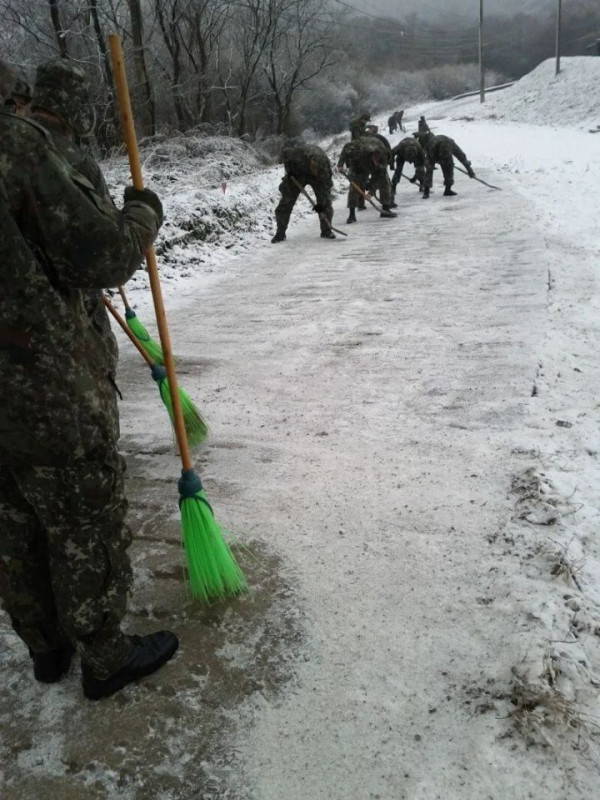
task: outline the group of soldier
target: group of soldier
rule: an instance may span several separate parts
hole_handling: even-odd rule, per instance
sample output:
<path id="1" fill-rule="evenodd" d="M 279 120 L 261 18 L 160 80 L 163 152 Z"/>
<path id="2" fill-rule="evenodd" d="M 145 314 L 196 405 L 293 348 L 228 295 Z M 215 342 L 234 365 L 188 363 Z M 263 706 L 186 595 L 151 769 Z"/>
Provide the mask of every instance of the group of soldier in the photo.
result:
<path id="1" fill-rule="evenodd" d="M 344 145 L 336 165 L 337 172 L 345 175 L 349 182 L 347 202 L 348 213 L 347 224 L 356 223 L 356 210 L 365 210 L 365 199 L 372 203 L 372 197 L 376 195 L 380 203 L 380 218 L 392 218 L 397 217 L 395 197 L 398 184 L 403 176 L 412 184 L 418 184 L 422 199 L 429 199 L 433 183 L 433 173 L 438 163 L 442 171 L 445 189 L 444 196 L 454 196 L 454 157 L 462 164 L 470 178 L 476 177 L 470 162 L 452 137 L 433 134 L 424 116 L 420 117 L 417 130 L 412 136 L 404 137 L 394 148 L 370 120 L 370 114 L 365 112 L 351 122 L 349 127 L 351 140 Z M 271 243 L 284 242 L 292 210 L 299 195 L 308 184 L 314 190 L 316 198 L 314 209 L 319 215 L 322 238 L 336 239 L 332 229 L 333 211 L 332 200 L 333 170 L 327 154 L 320 147 L 297 140 L 290 140 L 283 146 L 282 159 L 285 175 L 279 187 L 281 198 L 275 212 L 277 229 Z M 391 134 L 399 127 L 402 132 L 406 132 L 402 124 L 403 110 L 391 115 L 387 123 Z M 414 175 L 408 179 L 403 170 L 408 162 L 414 166 Z M 388 174 L 388 167 L 393 174 L 391 180 Z"/>
<path id="2" fill-rule="evenodd" d="M 176 636 L 167 630 L 136 637 L 121 630 L 131 578 L 123 461 L 117 449 L 119 431 L 115 376 L 117 349 L 103 303 L 103 288 L 123 285 L 139 267 L 163 221 L 162 203 L 152 191 L 126 187 L 121 210 L 111 200 L 99 167 L 84 144 L 95 122 L 85 73 L 74 61 L 60 59 L 38 66 L 33 92 L 23 79 L 0 90 L 0 234 L 0 363 L 4 377 L 0 390 L 0 596 L 14 630 L 28 648 L 35 678 L 44 683 L 58 682 L 66 673 L 76 652 L 80 658 L 83 694 L 92 701 L 111 695 L 129 683 L 156 670 L 173 656 L 179 644 Z"/>

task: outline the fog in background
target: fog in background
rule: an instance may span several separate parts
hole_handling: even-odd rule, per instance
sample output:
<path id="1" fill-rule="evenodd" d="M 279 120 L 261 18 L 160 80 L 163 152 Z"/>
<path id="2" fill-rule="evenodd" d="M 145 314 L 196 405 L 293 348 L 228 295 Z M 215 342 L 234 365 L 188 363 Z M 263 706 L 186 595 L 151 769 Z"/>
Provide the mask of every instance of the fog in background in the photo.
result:
<path id="1" fill-rule="evenodd" d="M 387 15 L 401 19 L 415 12 L 420 18 L 428 20 L 436 20 L 446 24 L 459 23 L 464 20 L 476 20 L 479 16 L 479 0 L 347 0 L 348 4 L 353 6 L 362 11 L 378 15 Z M 511 16 L 517 13 L 531 13 L 546 12 L 556 8 L 556 0 L 484 0 L 484 14 Z"/>
<path id="2" fill-rule="evenodd" d="M 284 136 L 302 133 L 315 137 L 348 130 L 349 121 L 359 113 L 401 109 L 424 101 L 445 99 L 479 87 L 478 44 L 479 0 L 161 0 L 0 0 L 0 94 L 7 91 L 16 75 L 33 79 L 37 63 L 59 55 L 77 60 L 90 74 L 97 120 L 95 139 L 104 154 L 120 145 L 111 69 L 105 46 L 109 32 L 118 31 L 124 46 L 139 135 L 147 138 L 189 131 L 243 138 L 266 152 L 275 152 Z M 484 61 L 487 87 L 519 78 L 555 53 L 556 0 L 485 0 Z M 600 38 L 600 0 L 567 0 L 563 4 L 562 55 L 592 55 L 595 40 Z"/>

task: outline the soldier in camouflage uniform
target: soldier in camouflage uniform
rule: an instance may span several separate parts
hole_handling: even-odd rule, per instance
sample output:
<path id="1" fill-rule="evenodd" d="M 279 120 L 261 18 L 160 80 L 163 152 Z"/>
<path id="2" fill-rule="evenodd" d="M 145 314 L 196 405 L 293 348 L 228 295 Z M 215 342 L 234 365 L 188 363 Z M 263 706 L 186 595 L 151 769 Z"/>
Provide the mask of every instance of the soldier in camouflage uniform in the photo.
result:
<path id="1" fill-rule="evenodd" d="M 419 183 L 421 190 L 424 184 L 426 160 L 425 152 L 415 137 L 406 137 L 397 145 L 392 150 L 391 164 L 394 171 L 392 182 L 392 186 L 393 194 L 395 195 L 397 185 L 401 178 L 405 162 L 414 164 L 415 169 L 415 173 L 413 177 L 408 180 L 412 183 Z"/>
<path id="2" fill-rule="evenodd" d="M 10 92 L 4 101 L 4 107 L 16 114 L 21 116 L 25 114 L 32 98 L 32 91 L 29 82 L 24 78 L 21 77 L 16 79 Z"/>
<path id="3" fill-rule="evenodd" d="M 388 120 L 388 128 L 390 134 L 394 133 L 398 128 L 403 132 L 405 132 L 405 130 L 402 123 L 404 111 L 400 110 L 391 115 Z"/>
<path id="4" fill-rule="evenodd" d="M 337 172 L 345 172 L 344 167 L 348 167 L 348 179 L 365 191 L 368 183 L 374 191 L 379 190 L 381 203 L 383 208 L 380 217 L 391 218 L 398 216 L 391 209 L 392 198 L 390 181 L 387 172 L 389 160 L 389 152 L 381 141 L 373 136 L 363 136 L 344 145 L 337 163 Z M 349 210 L 348 225 L 356 221 L 355 211 L 361 194 L 351 184 L 349 188 L 347 206 Z"/>
<path id="5" fill-rule="evenodd" d="M 363 112 L 359 117 L 351 121 L 349 128 L 351 135 L 351 140 L 354 140 L 364 135 L 367 123 L 369 122 L 371 118 L 369 112 Z"/>
<path id="6" fill-rule="evenodd" d="M 426 135 L 425 146 L 427 161 L 424 186 L 423 199 L 428 199 L 433 181 L 433 173 L 436 164 L 440 164 L 442 170 L 445 187 L 444 196 L 454 196 L 458 194 L 451 188 L 454 182 L 454 156 L 464 166 L 470 178 L 476 177 L 469 160 L 453 139 L 443 135 L 434 135 L 430 133 Z"/>
<path id="7" fill-rule="evenodd" d="M 282 160 L 286 173 L 279 187 L 281 198 L 275 212 L 277 231 L 271 243 L 284 242 L 292 210 L 301 191 L 294 181 L 293 177 L 303 187 L 310 185 L 315 193 L 317 210 L 321 229 L 321 238 L 332 239 L 336 238 L 331 228 L 333 213 L 331 194 L 333 186 L 331 164 L 326 154 L 320 147 L 291 140 L 283 147 Z"/>
<path id="8" fill-rule="evenodd" d="M 68 669 L 74 647 L 81 656 L 83 690 L 91 700 L 106 696 L 161 666 L 177 649 L 177 637 L 166 631 L 143 637 L 127 637 L 120 629 L 132 572 L 126 550 L 132 537 L 125 523 L 126 501 L 123 486 L 123 465 L 116 446 L 119 433 L 114 387 L 106 371 L 112 346 L 95 326 L 85 308 L 86 292 L 124 283 L 135 271 L 162 224 L 162 206 L 152 191 L 127 188 L 121 212 L 63 157 L 52 133 L 35 121 L 0 112 L 0 258 L 3 266 L 0 287 L 0 364 L 7 379 L 0 387 L 0 596 L 16 632 L 30 648 L 36 679 L 46 682 L 57 682 Z M 89 112 L 84 74 L 74 65 L 68 71 L 57 67 L 60 78 L 56 88 L 66 115 L 61 119 L 66 137 L 76 135 Z M 39 98 L 45 97 L 41 80 Z"/>
<path id="9" fill-rule="evenodd" d="M 421 115 L 418 122 L 418 133 L 422 135 L 423 134 L 427 134 L 431 132 L 430 128 L 426 120 L 424 115 Z"/>

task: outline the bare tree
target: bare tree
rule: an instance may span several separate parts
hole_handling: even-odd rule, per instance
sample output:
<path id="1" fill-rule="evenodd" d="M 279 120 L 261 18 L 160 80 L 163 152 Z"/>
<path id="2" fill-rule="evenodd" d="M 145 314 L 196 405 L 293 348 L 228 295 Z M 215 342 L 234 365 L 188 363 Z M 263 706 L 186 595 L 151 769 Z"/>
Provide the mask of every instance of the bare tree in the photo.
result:
<path id="1" fill-rule="evenodd" d="M 138 98 L 138 106 L 142 113 L 142 123 L 141 127 L 142 135 L 154 135 L 156 131 L 156 121 L 155 106 L 150 79 L 146 63 L 144 37 L 143 16 L 140 0 L 127 0 L 130 15 L 135 81 L 134 91 Z"/>
<path id="2" fill-rule="evenodd" d="M 66 39 L 66 32 L 61 24 L 59 4 L 59 0 L 49 0 L 50 12 L 51 20 L 58 44 L 61 57 L 66 58 L 68 54 Z"/>
<path id="3" fill-rule="evenodd" d="M 263 61 L 262 68 L 269 85 L 276 115 L 276 131 L 278 135 L 287 133 L 294 94 L 300 88 L 305 86 L 323 71 L 337 62 L 339 57 L 333 49 L 332 20 L 324 16 L 325 4 L 323 0 L 274 0 L 273 22 L 270 28 L 268 42 Z"/>

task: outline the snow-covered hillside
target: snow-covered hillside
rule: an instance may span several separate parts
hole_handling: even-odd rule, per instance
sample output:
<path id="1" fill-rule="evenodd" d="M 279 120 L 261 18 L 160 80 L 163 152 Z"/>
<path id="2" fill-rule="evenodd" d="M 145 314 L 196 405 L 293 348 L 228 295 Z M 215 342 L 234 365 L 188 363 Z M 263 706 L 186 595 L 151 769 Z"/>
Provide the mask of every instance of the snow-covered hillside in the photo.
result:
<path id="1" fill-rule="evenodd" d="M 548 59 L 509 88 L 489 96 L 481 110 L 482 116 L 495 119 L 544 125 L 571 126 L 581 128 L 594 126 L 600 122 L 600 58 L 580 56 L 561 59 L 561 72 L 555 76 L 555 59 Z"/>

